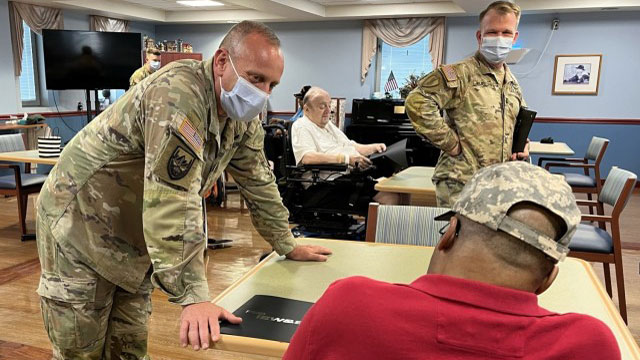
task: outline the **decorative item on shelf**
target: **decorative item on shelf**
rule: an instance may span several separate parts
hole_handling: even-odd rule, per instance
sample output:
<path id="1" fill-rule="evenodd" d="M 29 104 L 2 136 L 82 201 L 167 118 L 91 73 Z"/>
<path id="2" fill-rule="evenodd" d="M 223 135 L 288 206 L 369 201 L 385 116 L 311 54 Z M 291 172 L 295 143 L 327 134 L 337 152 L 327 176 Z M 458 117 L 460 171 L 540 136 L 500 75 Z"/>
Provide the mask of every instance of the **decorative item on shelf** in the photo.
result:
<path id="1" fill-rule="evenodd" d="M 47 134 L 44 136 L 39 136 L 37 140 L 38 150 L 39 157 L 44 158 L 59 157 L 61 149 L 61 138 L 59 135 L 59 129 L 55 128 L 52 132 Z"/>
<path id="2" fill-rule="evenodd" d="M 169 52 L 178 52 L 177 44 L 176 41 L 167 41 L 166 44 L 166 51 Z"/>
<path id="3" fill-rule="evenodd" d="M 176 40 L 177 50 L 179 52 L 183 52 L 183 43 L 182 39 L 178 39 Z"/>
<path id="4" fill-rule="evenodd" d="M 150 48 L 154 48 L 156 47 L 154 41 L 154 39 L 146 35 L 144 35 L 144 42 L 143 40 L 144 47 L 145 49 Z"/>
<path id="5" fill-rule="evenodd" d="M 418 86 L 418 83 L 421 78 L 425 76 L 426 75 L 422 72 L 419 76 L 414 74 L 408 75 L 410 76 L 406 78 L 406 81 L 404 85 L 399 89 L 400 92 L 401 98 L 405 99 L 412 90 Z"/>
<path id="6" fill-rule="evenodd" d="M 158 42 L 155 47 L 157 47 L 155 48 L 162 52 L 166 51 L 166 48 L 164 43 L 162 42 Z"/>
<path id="7" fill-rule="evenodd" d="M 193 49 L 191 44 L 187 43 L 183 43 L 182 46 L 183 52 L 186 53 L 193 53 Z"/>

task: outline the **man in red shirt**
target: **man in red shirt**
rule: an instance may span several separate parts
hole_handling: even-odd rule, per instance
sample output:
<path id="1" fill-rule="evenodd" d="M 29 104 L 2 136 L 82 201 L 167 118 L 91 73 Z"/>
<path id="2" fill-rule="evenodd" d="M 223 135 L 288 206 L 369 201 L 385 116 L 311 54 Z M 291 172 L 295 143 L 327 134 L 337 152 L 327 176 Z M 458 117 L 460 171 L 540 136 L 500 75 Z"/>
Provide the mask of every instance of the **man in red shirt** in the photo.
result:
<path id="1" fill-rule="evenodd" d="M 408 285 L 386 283 L 362 277 L 352 277 L 335 282 L 307 313 L 292 340 L 283 359 L 488 359 L 620 359 L 617 343 L 610 330 L 604 323 L 590 316 L 572 313 L 558 314 L 538 307 L 537 296 L 549 287 L 558 273 L 557 263 L 566 256 L 570 240 L 581 217 L 570 188 L 563 178 L 524 162 L 510 162 L 487 167 L 477 172 L 463 190 L 448 216 L 449 224 L 432 256 L 427 274 Z"/>

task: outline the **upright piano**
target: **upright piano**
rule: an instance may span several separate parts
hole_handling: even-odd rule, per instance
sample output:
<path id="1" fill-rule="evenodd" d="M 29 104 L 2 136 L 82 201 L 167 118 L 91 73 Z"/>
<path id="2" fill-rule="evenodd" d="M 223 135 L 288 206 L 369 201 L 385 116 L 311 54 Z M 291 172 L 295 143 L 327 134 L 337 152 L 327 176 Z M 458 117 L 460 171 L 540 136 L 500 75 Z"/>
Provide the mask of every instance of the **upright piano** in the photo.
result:
<path id="1" fill-rule="evenodd" d="M 403 99 L 353 99 L 351 123 L 346 130 L 347 137 L 359 143 L 365 144 L 372 143 L 383 143 L 390 145 L 403 139 L 408 139 L 408 147 L 409 151 L 407 155 L 409 166 L 436 166 L 440 151 L 416 133 L 405 111 Z"/>

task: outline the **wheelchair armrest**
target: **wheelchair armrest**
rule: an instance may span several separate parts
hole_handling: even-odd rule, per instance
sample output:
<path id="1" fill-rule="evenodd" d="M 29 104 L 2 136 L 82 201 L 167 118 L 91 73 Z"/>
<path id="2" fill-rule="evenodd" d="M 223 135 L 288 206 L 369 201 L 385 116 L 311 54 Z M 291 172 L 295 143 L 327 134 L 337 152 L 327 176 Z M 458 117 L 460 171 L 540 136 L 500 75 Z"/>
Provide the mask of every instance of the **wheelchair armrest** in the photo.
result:
<path id="1" fill-rule="evenodd" d="M 264 125 L 262 126 L 264 130 L 275 129 L 279 129 L 284 132 L 286 132 L 286 127 L 281 124 L 277 123 L 273 123 L 273 124 Z"/>
<path id="2" fill-rule="evenodd" d="M 300 168 L 304 171 L 335 171 L 333 172 L 342 171 L 346 171 L 348 168 L 348 166 L 344 164 L 307 164 L 303 165 L 300 165 L 299 168 Z"/>

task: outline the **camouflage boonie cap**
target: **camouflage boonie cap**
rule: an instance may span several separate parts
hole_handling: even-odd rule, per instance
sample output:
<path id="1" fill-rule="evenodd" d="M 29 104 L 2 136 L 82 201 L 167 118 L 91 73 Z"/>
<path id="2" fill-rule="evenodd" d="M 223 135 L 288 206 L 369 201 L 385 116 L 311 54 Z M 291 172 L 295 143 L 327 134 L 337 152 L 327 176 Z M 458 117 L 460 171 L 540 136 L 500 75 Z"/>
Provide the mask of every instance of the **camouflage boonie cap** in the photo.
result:
<path id="1" fill-rule="evenodd" d="M 568 246 L 574 233 L 581 219 L 581 214 L 571 189 L 562 175 L 554 175 L 540 167 L 521 161 L 512 161 L 491 166 L 481 169 L 474 175 L 461 192 L 457 202 L 453 205 L 452 212 L 458 213 L 473 221 L 484 225 L 495 231 L 500 230 L 533 246 L 557 261 L 563 260 L 569 251 Z M 562 219 L 566 225 L 566 232 L 556 241 L 521 222 L 513 219 L 506 215 L 510 208 L 520 202 L 529 202 L 534 203 L 548 210 Z"/>

